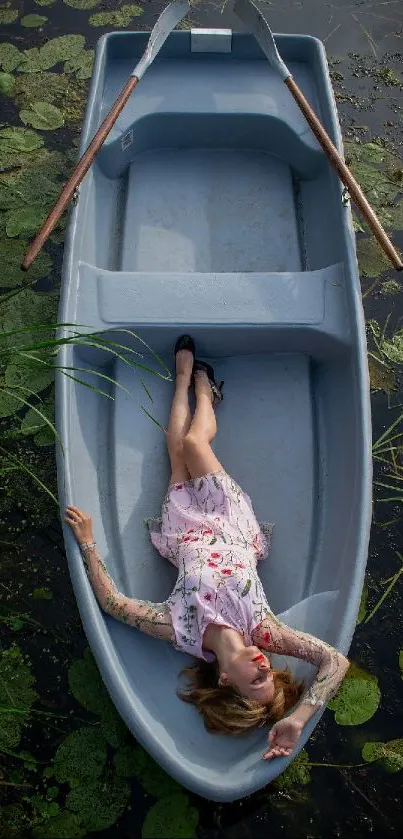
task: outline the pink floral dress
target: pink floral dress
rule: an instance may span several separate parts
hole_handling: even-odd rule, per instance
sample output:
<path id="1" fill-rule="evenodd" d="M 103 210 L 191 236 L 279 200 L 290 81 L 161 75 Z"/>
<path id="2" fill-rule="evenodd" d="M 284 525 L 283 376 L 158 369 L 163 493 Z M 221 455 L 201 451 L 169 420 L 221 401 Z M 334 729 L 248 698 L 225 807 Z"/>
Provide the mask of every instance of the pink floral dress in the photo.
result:
<path id="1" fill-rule="evenodd" d="M 215 657 L 201 647 L 204 631 L 210 623 L 230 626 L 243 634 L 247 644 L 252 644 L 252 632 L 270 612 L 256 566 L 257 561 L 268 554 L 268 541 L 257 521 L 249 497 L 228 474 L 222 472 L 172 485 L 169 489 L 162 508 L 162 518 L 149 523 L 151 540 L 162 556 L 168 558 L 178 569 L 178 580 L 168 600 L 175 636 L 175 647 L 205 660 L 211 660 Z M 265 526 L 265 531 L 270 532 L 270 526 Z"/>

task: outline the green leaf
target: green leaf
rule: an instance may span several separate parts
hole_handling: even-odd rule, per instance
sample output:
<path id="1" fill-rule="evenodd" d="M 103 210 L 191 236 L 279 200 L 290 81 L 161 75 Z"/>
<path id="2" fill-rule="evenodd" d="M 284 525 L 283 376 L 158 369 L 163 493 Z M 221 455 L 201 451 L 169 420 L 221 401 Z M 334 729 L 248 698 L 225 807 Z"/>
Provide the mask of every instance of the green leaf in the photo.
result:
<path id="1" fill-rule="evenodd" d="M 100 4 L 103 0 L 62 0 L 66 5 L 77 9 L 84 10 L 88 10 L 93 8 Z"/>
<path id="2" fill-rule="evenodd" d="M 18 65 L 22 59 L 22 53 L 12 44 L 5 42 L 0 43 L 0 66 L 4 71 L 9 72 L 13 71 Z"/>
<path id="3" fill-rule="evenodd" d="M 360 604 L 357 619 L 357 625 L 361 623 L 364 618 L 366 614 L 368 595 L 368 587 L 365 582 L 362 589 Z"/>
<path id="4" fill-rule="evenodd" d="M 90 25 L 97 27 L 109 26 L 120 27 L 126 27 L 131 23 L 132 19 L 142 15 L 143 11 L 142 7 L 138 5 L 126 4 L 121 6 L 119 10 L 108 12 L 104 12 L 96 13 L 89 18 Z"/>
<path id="5" fill-rule="evenodd" d="M 27 243 L 23 241 L 13 240 L 7 241 L 0 241 L 0 285 L 7 288 L 11 288 L 25 282 L 27 278 L 25 273 L 21 270 L 20 266 L 27 247 Z M 31 267 L 29 277 L 30 281 L 40 279 L 47 276 L 50 272 L 52 265 L 51 259 L 48 254 L 41 252 Z M 29 292 L 21 292 L 24 296 L 17 305 L 17 308 L 22 305 L 24 301 L 32 300 L 33 291 L 28 298 L 25 295 Z M 30 322 L 29 315 L 29 311 L 26 311 L 27 320 L 17 324 L 23 326 Z M 2 325 L 5 331 L 15 327 Z M 25 342 L 29 340 L 26 335 Z M 19 313 L 16 309 L 15 316 Z M 16 320 L 13 316 L 13 324 Z M 0 338 L 2 330 L 0 326 Z"/>
<path id="6" fill-rule="evenodd" d="M 42 26 L 46 23 L 48 19 L 47 17 L 35 14 L 28 14 L 22 18 L 20 22 L 22 26 L 29 28 L 38 28 Z"/>
<path id="7" fill-rule="evenodd" d="M 298 755 L 286 769 L 275 781 L 275 786 L 282 790 L 290 789 L 298 785 L 306 785 L 310 782 L 311 778 L 309 767 L 309 757 L 306 750 L 302 749 Z"/>
<path id="8" fill-rule="evenodd" d="M 19 112 L 20 119 L 27 125 L 31 125 L 35 128 L 41 130 L 53 130 L 61 127 L 64 123 L 64 118 L 62 112 L 55 106 L 47 102 L 34 102 L 29 110 L 24 109 Z"/>
<path id="9" fill-rule="evenodd" d="M 363 277 L 374 278 L 384 273 L 390 267 L 389 260 L 374 238 L 368 239 L 369 238 L 361 239 L 357 242 L 357 253 L 359 270 Z"/>
<path id="10" fill-rule="evenodd" d="M 83 659 L 75 660 L 68 669 L 68 680 L 70 689 L 77 701 L 87 710 L 101 717 L 101 731 L 108 743 L 116 749 L 124 742 L 127 731 L 126 727 L 113 705 L 102 680 L 94 659 L 89 648 L 85 649 Z"/>
<path id="11" fill-rule="evenodd" d="M 403 330 L 400 330 L 393 335 L 391 339 L 385 338 L 382 344 L 382 351 L 385 356 L 390 360 L 401 364 L 403 361 Z"/>
<path id="12" fill-rule="evenodd" d="M 366 742 L 362 750 L 362 756 L 364 760 L 368 762 L 381 761 L 381 766 L 387 771 L 394 773 L 403 770 L 403 739 L 398 739 L 387 742 Z"/>
<path id="13" fill-rule="evenodd" d="M 148 812 L 145 819 L 142 830 L 142 839 L 194 839 L 199 819 L 199 814 L 197 809 L 190 806 L 188 796 L 181 793 L 179 793 L 168 798 L 162 798 L 154 804 Z"/>
<path id="14" fill-rule="evenodd" d="M 44 144 L 44 140 L 32 130 L 14 126 L 11 126 L 0 129 L 0 148 L 12 152 L 16 152 L 23 151 L 28 153 L 40 148 Z"/>
<path id="15" fill-rule="evenodd" d="M 40 6 L 42 6 L 44 7 L 53 5 L 56 1 L 57 0 L 35 0 L 35 3 Z"/>
<path id="16" fill-rule="evenodd" d="M 76 72 L 77 78 L 82 79 L 86 79 L 91 77 L 92 73 L 95 52 L 92 50 L 83 50 L 80 54 L 66 62 L 64 66 L 64 72 Z"/>
<path id="17" fill-rule="evenodd" d="M 0 748 L 14 749 L 19 744 L 23 728 L 29 723 L 29 712 L 38 695 L 34 689 L 35 679 L 18 646 L 13 646 L 0 652 L 0 706 L 11 709 L 17 708 L 24 713 L 1 712 L 0 717 Z"/>
<path id="18" fill-rule="evenodd" d="M 20 357 L 15 355 L 7 365 L 4 378 L 6 388 L 10 390 L 14 387 L 16 395 L 25 398 L 29 403 L 30 394 L 20 389 L 27 387 L 32 392 L 37 394 L 49 386 L 54 380 L 54 368 L 45 365 L 30 358 Z M 37 358 L 42 357 L 37 353 Z M 19 407 L 23 407 L 22 402 Z M 42 354 L 43 357 L 47 357 Z"/>
<path id="19" fill-rule="evenodd" d="M 141 784 L 144 790 L 155 798 L 158 798 L 175 795 L 182 791 L 182 787 L 173 779 L 160 767 L 154 761 L 142 747 L 138 746 L 134 748 L 129 746 L 123 746 L 116 754 L 114 760 L 117 774 L 126 777 L 135 777 Z"/>
<path id="20" fill-rule="evenodd" d="M 130 788 L 125 780 L 110 774 L 102 782 L 89 779 L 84 783 L 73 787 L 66 797 L 66 806 L 76 814 L 80 824 L 84 826 L 89 831 L 102 831 L 113 825 L 125 810 L 130 796 Z"/>
<path id="21" fill-rule="evenodd" d="M 22 55 L 21 60 L 18 66 L 18 71 L 22 73 L 34 73 L 39 71 L 43 69 L 41 62 L 40 48 L 34 47 L 27 50 L 24 50 Z"/>
<path id="22" fill-rule="evenodd" d="M 49 322 L 54 323 L 58 304 L 58 294 L 50 292 L 34 292 L 28 289 L 24 289 L 0 306 L 2 314 L 0 320 L 0 348 L 5 347 L 18 346 L 22 349 L 30 343 L 34 343 L 38 337 L 38 333 L 29 329 L 18 335 L 1 335 L 10 331 L 25 328 L 28 324 L 32 326 L 39 325 L 45 325 Z M 51 338 L 54 333 L 53 329 L 40 331 L 41 339 Z M 15 242 L 11 244 L 20 244 Z"/>
<path id="23" fill-rule="evenodd" d="M 73 35 L 66 34 L 47 41 L 41 49 L 40 53 L 41 69 L 49 69 L 59 62 L 66 61 L 78 55 L 84 49 L 85 43 L 85 37 L 79 34 Z"/>
<path id="24" fill-rule="evenodd" d="M 375 677 L 359 668 L 351 667 L 336 696 L 329 702 L 328 707 L 335 712 L 335 722 L 341 725 L 359 725 L 368 721 L 375 714 L 380 702 L 381 694 Z"/>
<path id="25" fill-rule="evenodd" d="M 50 589 L 41 587 L 42 588 L 35 588 L 32 593 L 32 595 L 33 599 L 40 600 L 49 600 L 53 599 L 53 595 Z"/>
<path id="26" fill-rule="evenodd" d="M 55 436 L 52 430 L 31 407 L 26 413 L 21 423 L 21 432 L 25 435 L 34 435 L 33 439 L 37 446 L 47 446 L 55 444 Z M 45 415 L 48 420 L 54 424 L 54 417 L 55 407 L 54 392 L 52 392 L 45 402 L 37 407 Z"/>
<path id="27" fill-rule="evenodd" d="M 67 735 L 57 750 L 54 760 L 54 772 L 56 780 L 60 783 L 67 782 L 76 779 L 83 782 L 80 786 L 85 787 L 91 780 L 101 775 L 106 762 L 107 753 L 105 740 L 98 728 L 83 727 Z"/>
<path id="28" fill-rule="evenodd" d="M 0 72 L 0 91 L 6 94 L 10 93 L 14 86 L 14 78 L 10 73 Z"/>
<path id="29" fill-rule="evenodd" d="M 21 235 L 30 236 L 37 232 L 47 217 L 47 210 L 42 207 L 33 205 L 11 210 L 6 214 L 6 233 L 9 238 L 15 238 Z"/>
<path id="30" fill-rule="evenodd" d="M 0 9 L 0 24 L 6 24 L 4 25 L 10 24 L 16 21 L 18 17 L 19 12 L 16 10 L 7 8 L 5 9 Z"/>
<path id="31" fill-rule="evenodd" d="M 241 597 L 245 597 L 247 595 L 250 590 L 251 586 L 251 579 L 248 579 L 241 593 Z"/>
<path id="32" fill-rule="evenodd" d="M 34 826 L 32 834 L 34 839 L 82 839 L 88 835 L 86 828 L 81 826 L 77 817 L 71 812 L 67 810 L 61 812 L 54 818 L 42 824 Z"/>

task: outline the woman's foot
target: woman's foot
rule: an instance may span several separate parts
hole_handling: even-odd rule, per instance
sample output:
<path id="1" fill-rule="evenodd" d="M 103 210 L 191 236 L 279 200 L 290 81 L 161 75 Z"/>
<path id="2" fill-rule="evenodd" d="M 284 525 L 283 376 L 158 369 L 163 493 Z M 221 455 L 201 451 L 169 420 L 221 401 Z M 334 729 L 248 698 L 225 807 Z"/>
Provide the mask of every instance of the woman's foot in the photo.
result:
<path id="1" fill-rule="evenodd" d="M 187 335 L 183 335 L 176 341 L 174 352 L 175 357 L 176 375 L 177 378 L 184 378 L 190 387 L 195 357 L 195 345 L 193 339 Z"/>
<path id="2" fill-rule="evenodd" d="M 213 367 L 208 363 L 195 359 L 193 369 L 195 380 L 197 377 L 197 390 L 206 390 L 209 394 L 213 408 L 223 400 L 223 394 L 222 392 L 224 383 L 222 380 L 219 385 L 216 380 Z"/>

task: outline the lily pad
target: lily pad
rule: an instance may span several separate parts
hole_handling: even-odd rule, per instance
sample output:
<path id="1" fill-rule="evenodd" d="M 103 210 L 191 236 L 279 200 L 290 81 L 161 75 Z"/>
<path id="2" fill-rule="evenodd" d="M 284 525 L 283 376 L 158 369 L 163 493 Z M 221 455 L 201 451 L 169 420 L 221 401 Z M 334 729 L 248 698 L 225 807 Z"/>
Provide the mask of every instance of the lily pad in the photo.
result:
<path id="1" fill-rule="evenodd" d="M 68 60 L 76 56 L 84 49 L 85 39 L 82 35 L 66 34 L 48 41 L 40 48 L 35 47 L 24 51 L 22 60 L 18 67 L 18 71 L 24 73 L 34 73 L 49 69 L 57 64 Z"/>
<path id="2" fill-rule="evenodd" d="M 62 113 L 58 108 L 51 104 L 46 102 L 34 102 L 32 105 L 30 110 L 21 109 L 19 116 L 24 124 L 33 126 L 33 128 L 44 130 L 53 130 L 61 127 L 64 123 L 64 118 Z"/>
<path id="3" fill-rule="evenodd" d="M 34 689 L 35 679 L 21 651 L 17 645 L 1 651 L 0 656 L 0 704 L 3 708 L 18 709 L 23 713 L 4 712 L 0 713 L 0 748 L 14 749 L 19 744 L 23 727 L 27 725 L 29 718 L 29 712 L 38 695 Z"/>
<path id="4" fill-rule="evenodd" d="M 102 0 L 62 0 L 66 5 L 77 9 L 84 10 L 88 10 L 94 8 L 102 2 Z"/>
<path id="5" fill-rule="evenodd" d="M 34 206 L 22 207 L 19 209 L 11 210 L 6 216 L 6 232 L 8 237 L 15 238 L 21 235 L 30 236 L 37 232 L 47 217 L 47 210 L 33 205 Z"/>
<path id="6" fill-rule="evenodd" d="M 20 265 L 26 249 L 26 241 L 10 240 L 8 241 L 0 241 L 0 286 L 10 288 L 23 283 L 27 281 L 27 274 L 21 270 Z M 48 275 L 52 266 L 51 258 L 48 254 L 41 252 L 30 268 L 29 280 L 40 279 Z M 27 320 L 18 325 L 23 326 L 30 322 L 29 311 Z M 13 327 L 4 327 L 7 329 Z"/>
<path id="7" fill-rule="evenodd" d="M 49 72 L 40 70 L 34 73 L 16 76 L 13 98 L 19 108 L 30 108 L 33 101 L 45 101 L 55 105 L 63 114 L 66 121 L 81 122 L 88 93 L 87 84 L 82 78 L 88 71 L 90 59 L 87 55 L 93 51 L 83 51 L 82 61 L 80 54 L 77 58 L 77 64 L 81 69 L 77 70 L 75 78 L 70 74 Z M 75 63 L 75 58 L 70 60 Z"/>
<path id="8" fill-rule="evenodd" d="M 87 836 L 87 829 L 81 826 L 75 814 L 65 809 L 55 817 L 39 825 L 33 827 L 32 835 L 34 839 L 82 839 Z"/>
<path id="9" fill-rule="evenodd" d="M 190 805 L 188 796 L 182 793 L 179 793 L 168 798 L 162 798 L 154 804 L 148 812 L 145 819 L 142 830 L 142 839 L 194 839 L 199 819 L 199 815 L 198 810 Z"/>
<path id="10" fill-rule="evenodd" d="M 22 166 L 29 165 L 36 160 L 38 152 L 42 147 L 44 142 L 42 138 L 30 129 L 23 128 L 19 126 L 10 126 L 0 130 L 0 172 Z"/>
<path id="11" fill-rule="evenodd" d="M 376 241 L 372 238 L 360 239 L 357 243 L 357 255 L 360 274 L 364 277 L 369 278 L 374 278 L 382 274 L 391 267 L 387 257 Z"/>
<path id="12" fill-rule="evenodd" d="M 54 368 L 42 364 L 40 360 L 36 361 L 32 358 L 28 358 L 14 354 L 11 359 L 7 364 L 4 376 L 5 386 L 11 391 L 15 386 L 17 395 L 30 403 L 30 395 L 27 390 L 24 391 L 20 388 L 27 388 L 34 393 L 37 394 L 49 386 L 54 380 Z M 42 356 L 39 352 L 30 352 L 30 355 L 50 361 L 49 352 L 42 352 Z M 20 409 L 24 404 L 20 402 Z"/>
<path id="13" fill-rule="evenodd" d="M 369 762 L 380 761 L 383 768 L 392 773 L 403 770 L 403 739 L 397 739 L 386 742 L 366 742 L 362 750 L 362 756 L 365 761 Z"/>
<path id="14" fill-rule="evenodd" d="M 83 658 L 73 662 L 68 671 L 68 680 L 70 689 L 77 701 L 87 710 L 101 717 L 101 731 L 107 742 L 115 748 L 119 747 L 124 741 L 127 731 L 126 727 L 113 705 L 101 677 L 90 649 L 86 648 Z"/>
<path id="15" fill-rule="evenodd" d="M 124 745 L 116 754 L 114 760 L 117 774 L 127 777 L 136 777 L 145 791 L 156 798 L 160 798 L 175 795 L 182 792 L 182 787 L 161 768 L 154 761 L 142 747 L 131 748 Z"/>
<path id="16" fill-rule="evenodd" d="M 23 17 L 20 22 L 23 27 L 30 28 L 38 28 L 44 25 L 48 21 L 48 17 L 35 14 L 30 14 Z"/>
<path id="17" fill-rule="evenodd" d="M 373 392 L 381 390 L 388 394 L 396 389 L 396 376 L 395 372 L 391 367 L 381 360 L 369 354 L 368 359 L 368 363 L 370 378 L 370 385 Z"/>
<path id="18" fill-rule="evenodd" d="M 96 13 L 89 18 L 90 25 L 97 27 L 109 26 L 120 27 L 125 27 L 129 25 L 133 19 L 142 15 L 144 11 L 140 5 L 124 4 L 118 10 L 110 12 L 102 12 Z"/>
<path id="19" fill-rule="evenodd" d="M 16 346 L 23 347 L 38 340 L 38 333 L 43 341 L 52 337 L 54 331 L 50 328 L 39 332 L 29 329 L 21 333 L 3 337 L 2 333 L 23 328 L 28 324 L 31 326 L 44 324 L 55 321 L 59 297 L 58 293 L 46 292 L 34 292 L 29 289 L 24 289 L 4 303 L 1 308 L 2 314 L 0 321 L 0 345 L 8 347 Z M 16 241 L 8 244 L 24 244 Z M 0 255 L 2 250 L 0 242 Z"/>
<path id="20" fill-rule="evenodd" d="M 83 781 L 83 787 L 92 779 L 100 777 L 106 762 L 107 753 L 105 740 L 98 728 L 83 727 L 72 732 L 66 737 L 58 748 L 54 760 L 54 772 L 56 780 L 60 783 L 75 780 Z"/>
<path id="21" fill-rule="evenodd" d="M 19 14 L 18 10 L 16 10 L 9 8 L 0 9 L 0 24 L 5 24 L 5 25 L 13 23 L 17 20 Z M 11 4 L 7 4 L 8 6 Z"/>
<path id="22" fill-rule="evenodd" d="M 83 50 L 80 54 L 66 62 L 64 66 L 65 72 L 76 72 L 77 78 L 82 79 L 86 79 L 91 77 L 92 73 L 95 53 L 94 50 Z"/>
<path id="23" fill-rule="evenodd" d="M 113 825 L 125 810 L 130 796 L 130 788 L 125 780 L 109 773 L 103 781 L 98 781 L 91 778 L 86 780 L 85 784 L 74 786 L 68 794 L 66 800 L 67 807 L 76 814 L 80 824 L 86 827 L 88 831 L 102 831 Z"/>
<path id="24" fill-rule="evenodd" d="M 52 430 L 41 418 L 36 411 L 31 408 L 26 413 L 21 423 L 21 432 L 25 435 L 34 435 L 33 439 L 36 445 L 41 446 L 47 446 L 55 444 L 55 436 Z M 54 393 L 52 393 L 44 403 L 37 406 L 41 413 L 54 424 L 54 414 L 55 410 Z"/>
<path id="25" fill-rule="evenodd" d="M 10 94 L 10 93 L 14 86 L 14 78 L 10 73 L 0 72 L 0 91 L 5 94 Z"/>
<path id="26" fill-rule="evenodd" d="M 10 43 L 4 42 L 0 44 L 0 67 L 6 72 L 12 72 L 18 65 L 21 61 L 23 56 L 20 52 L 17 47 Z"/>
<path id="27" fill-rule="evenodd" d="M 335 712 L 335 722 L 341 725 L 360 725 L 372 718 L 378 708 L 380 702 L 381 696 L 376 677 L 358 668 L 351 667 L 336 696 L 329 702 L 328 707 Z"/>
<path id="28" fill-rule="evenodd" d="M 403 330 L 399 330 L 389 339 L 385 338 L 382 343 L 382 351 L 385 356 L 391 361 L 402 364 L 403 360 Z"/>
<path id="29" fill-rule="evenodd" d="M 38 600 L 49 600 L 53 599 L 53 595 L 50 589 L 42 587 L 38 588 L 35 588 L 32 593 L 32 595 L 33 599 Z"/>
<path id="30" fill-rule="evenodd" d="M 303 749 L 281 775 L 276 779 L 275 784 L 276 787 L 282 790 L 290 789 L 298 785 L 306 785 L 310 782 L 311 778 L 309 766 L 309 757 L 306 750 Z"/>
<path id="31" fill-rule="evenodd" d="M 56 1 L 57 0 L 35 0 L 35 3 L 40 6 L 42 6 L 44 7 L 53 5 Z"/>

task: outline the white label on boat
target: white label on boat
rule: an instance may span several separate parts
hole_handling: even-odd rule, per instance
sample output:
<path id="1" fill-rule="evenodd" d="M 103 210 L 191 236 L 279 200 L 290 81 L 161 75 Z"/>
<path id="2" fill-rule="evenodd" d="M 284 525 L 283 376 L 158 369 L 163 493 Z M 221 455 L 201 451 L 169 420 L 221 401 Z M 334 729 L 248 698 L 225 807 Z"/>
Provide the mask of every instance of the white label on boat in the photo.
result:
<path id="1" fill-rule="evenodd" d="M 133 142 L 133 129 L 130 130 L 130 131 L 126 133 L 122 139 L 121 144 L 122 142 L 122 151 L 126 150 L 130 147 Z"/>

